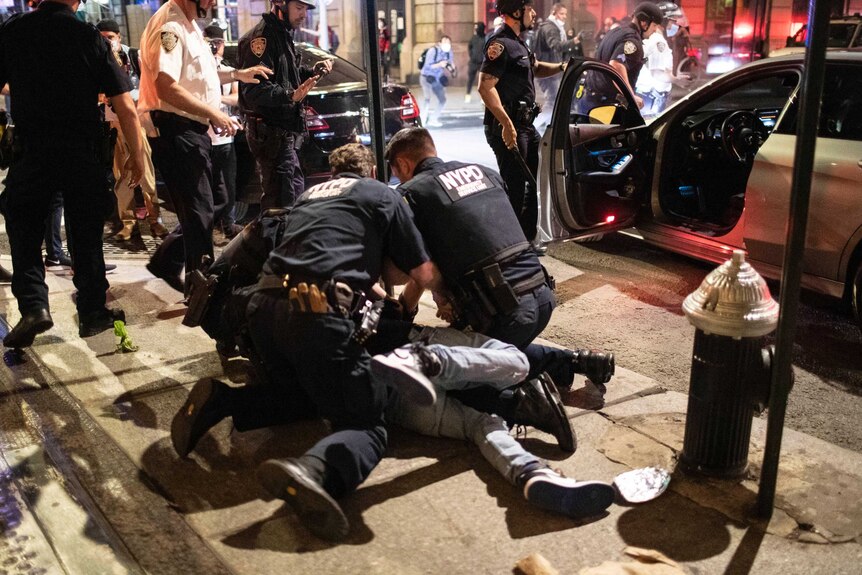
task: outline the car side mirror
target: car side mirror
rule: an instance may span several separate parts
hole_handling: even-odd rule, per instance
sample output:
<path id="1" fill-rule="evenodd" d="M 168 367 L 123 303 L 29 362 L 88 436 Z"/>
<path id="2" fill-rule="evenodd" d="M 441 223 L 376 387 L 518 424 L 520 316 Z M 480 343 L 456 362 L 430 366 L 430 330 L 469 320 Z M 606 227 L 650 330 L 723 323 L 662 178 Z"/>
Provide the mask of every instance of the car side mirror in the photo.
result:
<path id="1" fill-rule="evenodd" d="M 599 106 L 590 110 L 588 115 L 591 120 L 596 123 L 607 124 L 611 124 L 616 112 L 616 106 L 612 105 L 607 105 L 605 106 Z"/>

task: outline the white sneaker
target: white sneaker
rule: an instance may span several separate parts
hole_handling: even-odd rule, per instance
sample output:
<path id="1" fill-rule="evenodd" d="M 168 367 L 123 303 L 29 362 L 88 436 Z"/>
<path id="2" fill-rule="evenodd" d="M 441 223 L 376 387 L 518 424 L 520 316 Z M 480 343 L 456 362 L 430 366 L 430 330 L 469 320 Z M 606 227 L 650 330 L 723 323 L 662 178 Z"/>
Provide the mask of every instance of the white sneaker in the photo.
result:
<path id="1" fill-rule="evenodd" d="M 438 357 L 421 342 L 417 342 L 399 348 L 389 353 L 374 356 L 371 361 L 371 374 L 375 379 L 396 388 L 410 400 L 420 405 L 433 405 L 436 401 L 436 392 L 433 384 L 427 376 L 434 376 L 440 373 L 442 366 Z"/>
<path id="2" fill-rule="evenodd" d="M 595 516 L 605 510 L 613 503 L 615 496 L 615 491 L 612 485 L 598 481 L 578 481 L 563 476 L 549 468 L 537 470 L 531 473 L 524 486 L 524 496 L 531 503 L 543 509 L 568 516 L 576 519 Z"/>
<path id="3" fill-rule="evenodd" d="M 465 100 L 464 98 L 465 103 L 470 103 L 472 99 L 472 98 L 471 94 L 465 94 Z"/>
<path id="4" fill-rule="evenodd" d="M 428 127 L 432 127 L 436 128 L 441 127 L 444 125 L 438 120 L 431 120 L 433 121 L 429 121 L 426 125 Z"/>

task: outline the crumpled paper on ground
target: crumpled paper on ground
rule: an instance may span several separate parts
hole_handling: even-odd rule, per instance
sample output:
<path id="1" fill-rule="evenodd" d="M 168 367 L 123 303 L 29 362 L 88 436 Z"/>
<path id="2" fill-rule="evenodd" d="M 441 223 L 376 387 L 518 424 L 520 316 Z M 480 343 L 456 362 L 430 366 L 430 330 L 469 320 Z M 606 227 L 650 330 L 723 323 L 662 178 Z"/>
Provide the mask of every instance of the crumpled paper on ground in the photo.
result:
<path id="1" fill-rule="evenodd" d="M 686 575 L 680 565 L 667 557 L 659 551 L 635 547 L 628 547 L 623 551 L 627 555 L 633 557 L 636 561 L 623 562 L 607 561 L 598 566 L 585 568 L 579 571 L 578 575 Z"/>
<path id="2" fill-rule="evenodd" d="M 515 565 L 516 573 L 524 575 L 559 575 L 559 573 L 551 564 L 548 560 L 538 553 L 533 553 L 517 561 Z"/>

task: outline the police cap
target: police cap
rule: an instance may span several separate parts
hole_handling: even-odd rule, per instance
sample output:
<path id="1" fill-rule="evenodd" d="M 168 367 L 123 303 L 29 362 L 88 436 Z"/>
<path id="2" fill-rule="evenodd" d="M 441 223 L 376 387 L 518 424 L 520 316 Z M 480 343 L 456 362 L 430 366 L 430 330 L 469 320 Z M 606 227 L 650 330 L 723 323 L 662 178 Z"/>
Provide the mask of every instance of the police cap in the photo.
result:
<path id="1" fill-rule="evenodd" d="M 532 4 L 534 0 L 496 0 L 495 5 L 495 9 L 498 14 L 504 14 L 514 16 L 515 13 L 523 10 L 524 6 Z"/>
<path id="2" fill-rule="evenodd" d="M 119 25 L 115 20 L 109 19 L 103 19 L 96 24 L 96 28 L 101 32 L 112 32 L 118 34 L 120 33 L 120 29 Z"/>
<path id="3" fill-rule="evenodd" d="M 224 31 L 221 27 L 216 24 L 210 24 L 204 28 L 203 33 L 205 37 L 209 39 L 219 39 L 224 40 Z"/>
<path id="4" fill-rule="evenodd" d="M 636 19 L 649 23 L 661 24 L 664 18 L 664 14 L 654 2 L 642 2 L 635 7 L 633 15 Z"/>

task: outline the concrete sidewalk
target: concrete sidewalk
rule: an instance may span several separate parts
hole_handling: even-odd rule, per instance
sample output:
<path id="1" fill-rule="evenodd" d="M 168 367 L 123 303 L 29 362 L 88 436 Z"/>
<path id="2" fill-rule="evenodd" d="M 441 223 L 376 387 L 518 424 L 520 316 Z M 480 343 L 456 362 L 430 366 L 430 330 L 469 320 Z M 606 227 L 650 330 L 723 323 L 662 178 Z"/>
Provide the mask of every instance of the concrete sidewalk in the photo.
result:
<path id="1" fill-rule="evenodd" d="M 858 574 L 862 557 L 862 456 L 786 429 L 774 519 L 766 526 L 752 519 L 766 421 L 754 420 L 750 477 L 738 483 L 691 478 L 675 471 L 668 491 L 658 499 L 641 505 L 613 505 L 605 515 L 581 524 L 535 509 L 484 461 L 475 447 L 454 441 L 428 438 L 393 429 L 387 456 L 359 491 L 342 502 L 353 527 L 347 543 L 332 546 L 307 533 L 282 501 L 267 499 L 253 477 L 256 466 L 269 457 L 299 455 L 325 431 L 321 424 L 294 425 L 240 434 L 225 421 L 214 428 L 189 460 L 178 460 L 169 440 L 169 423 L 192 385 L 201 378 L 217 377 L 240 384 L 244 381 L 244 360 L 220 361 L 213 344 L 201 330 L 182 327 L 183 306 L 178 293 L 145 272 L 146 254 L 125 254 L 111 260 L 120 267 L 110 278 L 112 302 L 124 308 L 138 353 L 116 354 L 117 339 L 109 332 L 85 340 L 78 338 L 70 275 L 48 273 L 55 326 L 18 358 L 7 352 L 0 377 L 0 573 L 342 573 L 371 574 L 454 573 L 511 573 L 516 561 L 536 551 L 564 574 L 610 561 L 625 561 L 624 548 L 633 546 L 658 550 L 679 563 L 685 573 Z M 581 378 L 565 400 L 578 437 L 579 450 L 569 457 L 557 449 L 553 438 L 531 429 L 522 442 L 571 477 L 611 481 L 619 472 L 650 465 L 673 469 L 682 444 L 687 396 L 667 391 L 623 362 L 604 394 Z M 0 315 L 13 326 L 19 315 L 8 285 L 0 289 Z M 581 272 L 549 257 L 544 260 L 562 286 Z M 546 334 L 572 329 L 574 310 L 563 305 Z M 420 319 L 434 321 L 432 303 L 424 301 Z"/>

